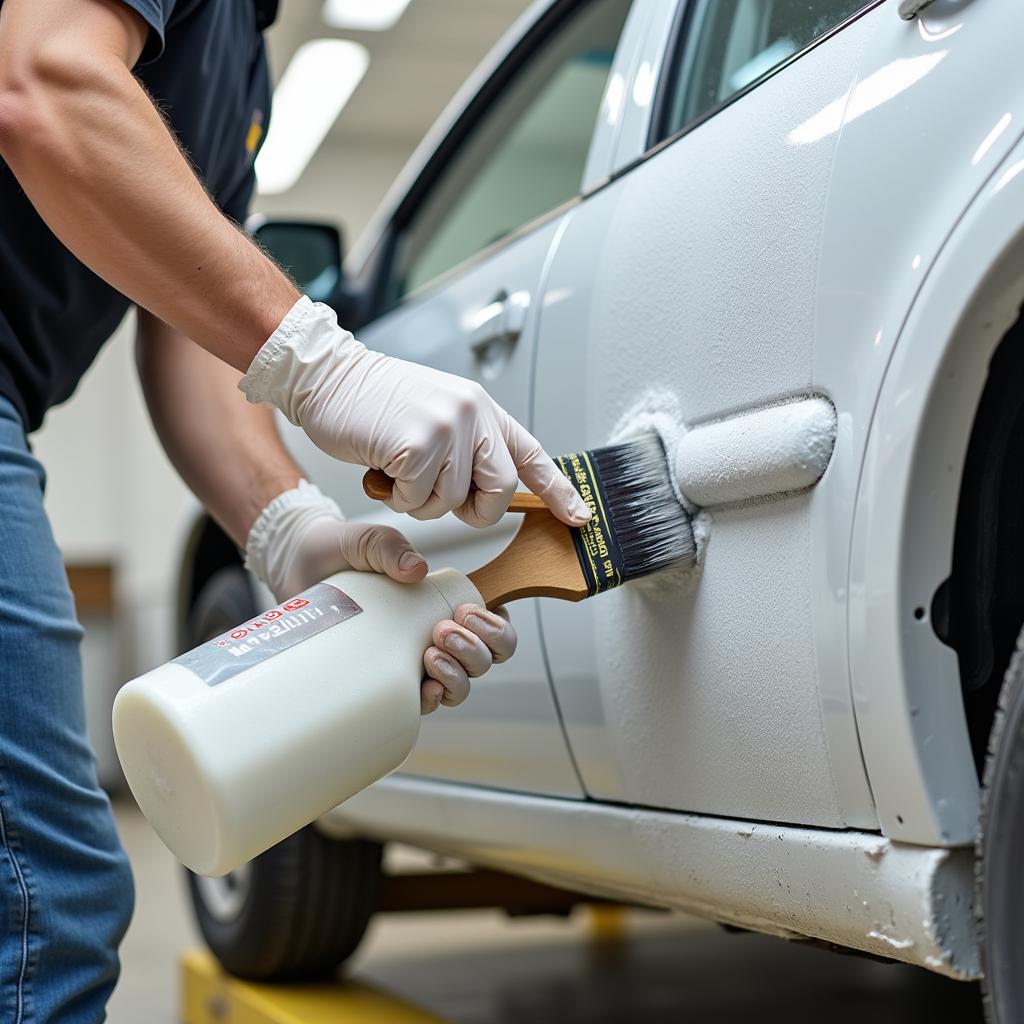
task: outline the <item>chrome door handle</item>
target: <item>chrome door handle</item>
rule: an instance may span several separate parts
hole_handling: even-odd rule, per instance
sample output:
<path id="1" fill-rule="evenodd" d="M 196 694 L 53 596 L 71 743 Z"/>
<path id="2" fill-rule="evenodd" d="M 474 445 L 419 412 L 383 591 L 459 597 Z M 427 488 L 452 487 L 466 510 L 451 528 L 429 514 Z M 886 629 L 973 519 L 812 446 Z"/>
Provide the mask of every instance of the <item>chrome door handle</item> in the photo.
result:
<path id="1" fill-rule="evenodd" d="M 931 4 L 934 0 L 900 0 L 898 7 L 898 13 L 901 19 L 909 21 L 912 20 L 925 8 Z"/>
<path id="2" fill-rule="evenodd" d="M 470 347 L 478 359 L 485 359 L 489 351 L 498 346 L 510 347 L 515 344 L 524 329 L 526 317 L 529 306 L 529 293 L 522 291 L 509 294 L 503 290 L 472 318 Z"/>

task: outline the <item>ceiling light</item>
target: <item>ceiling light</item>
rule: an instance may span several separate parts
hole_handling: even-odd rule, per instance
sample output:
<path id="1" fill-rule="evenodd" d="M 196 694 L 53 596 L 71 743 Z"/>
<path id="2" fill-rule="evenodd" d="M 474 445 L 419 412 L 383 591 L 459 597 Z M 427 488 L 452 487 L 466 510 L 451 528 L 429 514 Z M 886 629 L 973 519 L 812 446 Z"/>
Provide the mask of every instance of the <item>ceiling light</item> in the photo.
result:
<path id="1" fill-rule="evenodd" d="M 325 23 L 333 28 L 372 31 L 388 30 L 398 22 L 410 0 L 325 0 L 322 17 Z"/>
<path id="2" fill-rule="evenodd" d="M 304 44 L 297 50 L 274 91 L 272 116 L 268 136 L 256 162 L 258 189 L 263 194 L 284 192 L 295 184 L 361 80 L 369 63 L 369 55 L 365 47 L 352 41 L 336 39 L 318 39 Z"/>

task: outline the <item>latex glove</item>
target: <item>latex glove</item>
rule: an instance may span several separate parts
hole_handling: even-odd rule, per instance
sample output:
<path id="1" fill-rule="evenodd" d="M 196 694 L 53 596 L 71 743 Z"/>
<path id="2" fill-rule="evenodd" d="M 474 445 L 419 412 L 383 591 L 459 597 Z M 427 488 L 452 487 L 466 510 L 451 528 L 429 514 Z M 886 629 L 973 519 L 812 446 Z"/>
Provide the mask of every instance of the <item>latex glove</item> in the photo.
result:
<path id="1" fill-rule="evenodd" d="M 384 573 L 400 582 L 418 582 L 427 574 L 427 564 L 401 533 L 387 526 L 347 523 L 336 503 L 322 494 L 318 488 L 303 479 L 295 489 L 284 492 L 267 505 L 253 525 L 247 538 L 246 567 L 265 583 L 278 601 L 291 597 L 336 572 L 351 569 Z M 421 713 L 430 713 L 442 703 L 450 707 L 461 703 L 469 693 L 469 679 L 483 674 L 493 663 L 506 660 L 514 653 L 517 637 L 503 608 L 497 613 L 472 605 L 461 605 L 452 618 L 439 622 L 433 633 L 433 644 L 424 654 L 425 677 L 421 689 Z"/>
<path id="2" fill-rule="evenodd" d="M 390 507 L 420 519 L 438 518 L 450 510 L 473 527 L 495 524 L 506 511 L 519 479 L 545 502 L 560 521 L 579 526 L 590 519 L 589 509 L 538 443 L 475 382 L 371 351 L 339 327 L 333 309 L 304 297 L 298 301 L 254 359 L 239 385 L 251 402 L 269 402 L 281 410 L 292 423 L 299 425 L 319 448 L 342 461 L 383 470 L 396 480 Z"/>

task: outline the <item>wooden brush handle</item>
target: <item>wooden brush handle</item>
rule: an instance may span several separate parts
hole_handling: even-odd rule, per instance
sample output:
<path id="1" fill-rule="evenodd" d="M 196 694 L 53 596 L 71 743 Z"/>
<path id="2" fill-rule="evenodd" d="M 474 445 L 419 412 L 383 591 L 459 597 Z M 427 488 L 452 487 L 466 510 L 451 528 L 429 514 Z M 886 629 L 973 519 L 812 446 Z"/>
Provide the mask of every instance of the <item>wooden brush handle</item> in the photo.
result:
<path id="1" fill-rule="evenodd" d="M 494 608 L 516 599 L 543 596 L 578 602 L 588 596 L 588 588 L 577 556 L 570 529 L 554 517 L 540 498 L 530 493 L 519 492 L 514 495 L 509 511 L 526 513 L 516 535 L 505 549 L 489 563 L 469 574 L 469 578 L 479 590 L 488 608 Z M 363 479 L 363 489 L 374 501 L 391 499 L 394 480 L 381 470 L 369 469 Z"/>
<path id="2" fill-rule="evenodd" d="M 385 471 L 377 469 L 368 469 L 363 478 L 363 490 L 372 500 L 388 501 L 392 496 L 394 481 Z M 512 512 L 544 511 L 547 507 L 541 498 L 531 493 L 525 492 L 518 492 L 514 495 L 508 510 Z"/>
<path id="3" fill-rule="evenodd" d="M 579 602 L 590 594 L 577 556 L 570 529 L 546 510 L 542 511 L 527 511 L 516 534 L 506 548 L 490 562 L 467 575 L 484 598 L 486 606 L 491 609 L 517 599 L 532 597 L 548 597 Z"/>

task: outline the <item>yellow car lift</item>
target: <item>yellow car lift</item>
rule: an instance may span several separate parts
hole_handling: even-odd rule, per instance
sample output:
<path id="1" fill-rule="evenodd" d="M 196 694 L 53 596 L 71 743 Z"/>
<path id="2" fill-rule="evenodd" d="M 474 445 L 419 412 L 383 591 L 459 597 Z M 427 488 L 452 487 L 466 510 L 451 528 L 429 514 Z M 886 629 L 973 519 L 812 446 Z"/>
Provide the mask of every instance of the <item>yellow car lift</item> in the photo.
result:
<path id="1" fill-rule="evenodd" d="M 204 951 L 188 951 L 180 959 L 182 1024 L 446 1024 L 445 1020 L 394 995 L 356 981 L 344 980 L 298 985 L 267 984 L 244 981 L 225 973 L 212 955 Z M 376 912 L 405 912 L 450 910 L 500 906 L 513 915 L 566 914 L 575 906 L 588 905 L 592 939 L 604 944 L 622 939 L 622 906 L 547 886 L 522 878 L 488 870 L 397 874 L 382 877 Z"/>
<path id="2" fill-rule="evenodd" d="M 181 1016 L 184 1024 L 446 1024 L 442 1019 L 383 991 L 352 981 L 297 985 L 275 985 L 246 982 L 225 974 L 212 956 L 205 952 L 189 951 L 180 960 L 182 1001 Z"/>

